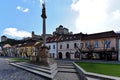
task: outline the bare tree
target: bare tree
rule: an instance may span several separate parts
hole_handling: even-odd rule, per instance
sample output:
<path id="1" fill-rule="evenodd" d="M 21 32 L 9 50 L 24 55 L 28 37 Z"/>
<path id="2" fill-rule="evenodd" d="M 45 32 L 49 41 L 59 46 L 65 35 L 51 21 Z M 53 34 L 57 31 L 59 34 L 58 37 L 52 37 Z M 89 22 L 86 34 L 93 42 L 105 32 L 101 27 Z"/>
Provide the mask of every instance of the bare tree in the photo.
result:
<path id="1" fill-rule="evenodd" d="M 93 55 L 94 49 L 95 49 L 94 44 L 90 43 L 86 48 L 88 51 L 88 56 L 91 60 Z"/>
<path id="2" fill-rule="evenodd" d="M 107 47 L 106 42 L 108 40 L 104 39 L 101 41 L 101 42 L 103 46 L 103 51 L 106 52 L 107 51 Z"/>
<path id="3" fill-rule="evenodd" d="M 76 46 L 76 49 L 79 53 L 79 59 L 81 60 L 82 59 L 82 55 L 83 43 L 81 43 L 80 46 Z"/>
<path id="4" fill-rule="evenodd" d="M 103 51 L 104 57 L 102 57 L 106 60 L 108 60 L 108 55 L 109 55 L 107 51 L 108 51 L 108 44 L 106 39 L 103 39 L 101 42 L 103 46 Z"/>

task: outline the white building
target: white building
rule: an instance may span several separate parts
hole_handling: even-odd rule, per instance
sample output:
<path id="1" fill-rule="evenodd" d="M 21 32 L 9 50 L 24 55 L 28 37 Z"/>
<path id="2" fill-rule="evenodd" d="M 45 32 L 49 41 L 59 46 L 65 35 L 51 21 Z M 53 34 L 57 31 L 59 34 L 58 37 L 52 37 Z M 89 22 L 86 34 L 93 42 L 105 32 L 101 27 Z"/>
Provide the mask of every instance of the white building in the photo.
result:
<path id="1" fill-rule="evenodd" d="M 47 43 L 46 44 L 49 48 L 49 56 L 55 58 L 57 58 L 58 50 L 58 40 L 59 40 L 61 36 L 55 36 L 47 38 Z"/>
<path id="2" fill-rule="evenodd" d="M 80 55 L 78 51 L 78 48 L 81 44 L 81 34 L 76 34 L 74 35 L 65 35 L 60 38 L 58 42 L 58 58 L 61 59 L 79 59 L 80 57 Z"/>

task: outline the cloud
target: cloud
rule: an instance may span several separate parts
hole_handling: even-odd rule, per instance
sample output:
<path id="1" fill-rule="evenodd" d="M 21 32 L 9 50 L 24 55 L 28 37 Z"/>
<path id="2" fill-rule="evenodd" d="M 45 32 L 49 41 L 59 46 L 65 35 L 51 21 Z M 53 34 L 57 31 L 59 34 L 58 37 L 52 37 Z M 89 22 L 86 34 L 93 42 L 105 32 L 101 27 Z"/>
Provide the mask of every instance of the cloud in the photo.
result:
<path id="1" fill-rule="evenodd" d="M 39 0 L 39 1 L 41 5 L 46 2 L 48 1 L 46 0 Z"/>
<path id="2" fill-rule="evenodd" d="M 40 0 L 40 4 L 43 4 L 44 2 L 44 0 Z"/>
<path id="3" fill-rule="evenodd" d="M 17 6 L 17 8 L 15 9 L 21 10 L 21 6 Z"/>
<path id="4" fill-rule="evenodd" d="M 114 10 L 116 11 L 112 12 L 114 20 L 115 19 L 119 19 L 120 17 L 120 10 Z"/>
<path id="5" fill-rule="evenodd" d="M 26 37 L 31 37 L 31 33 L 25 31 L 21 31 L 16 28 L 8 28 L 4 29 L 3 33 L 4 35 L 8 35 L 13 37 L 17 37 L 21 38 Z"/>
<path id="6" fill-rule="evenodd" d="M 22 11 L 24 12 L 28 12 L 29 10 L 29 8 L 26 8 Z"/>
<path id="7" fill-rule="evenodd" d="M 78 16 L 76 20 L 76 29 L 78 33 L 80 31 L 86 33 L 91 33 L 101 31 L 103 31 L 103 26 L 106 26 L 102 24 L 104 24 L 104 23 L 107 19 L 108 15 L 107 11 L 108 5 L 108 0 L 73 0 L 73 3 L 71 5 L 71 9 L 77 12 L 78 12 Z"/>
<path id="8" fill-rule="evenodd" d="M 16 9 L 25 13 L 29 11 L 29 8 L 24 8 L 20 6 L 17 6 Z"/>

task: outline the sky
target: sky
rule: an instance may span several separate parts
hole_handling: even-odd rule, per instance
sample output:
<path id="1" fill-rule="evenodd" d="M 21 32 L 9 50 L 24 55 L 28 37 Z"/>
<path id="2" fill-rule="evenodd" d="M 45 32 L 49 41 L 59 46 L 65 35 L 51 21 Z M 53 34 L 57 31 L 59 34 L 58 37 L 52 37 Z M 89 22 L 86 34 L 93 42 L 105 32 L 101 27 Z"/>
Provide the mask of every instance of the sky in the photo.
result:
<path id="1" fill-rule="evenodd" d="M 42 8 L 41 4 L 45 1 L 47 18 L 46 21 L 46 33 L 48 34 L 52 34 L 52 32 L 56 30 L 56 28 L 60 25 L 62 25 L 67 28 L 74 33 L 79 33 L 81 32 L 85 34 L 90 34 L 108 31 L 110 31 L 112 30 L 116 32 L 120 31 L 120 4 L 119 6 L 120 0 L 43 0 L 1 0 L 0 3 L 0 36 L 6 35 L 8 38 L 18 39 L 22 39 L 24 37 L 31 37 L 31 32 L 33 31 L 36 33 L 34 34 L 41 35 L 42 33 L 42 21 L 41 14 Z"/>

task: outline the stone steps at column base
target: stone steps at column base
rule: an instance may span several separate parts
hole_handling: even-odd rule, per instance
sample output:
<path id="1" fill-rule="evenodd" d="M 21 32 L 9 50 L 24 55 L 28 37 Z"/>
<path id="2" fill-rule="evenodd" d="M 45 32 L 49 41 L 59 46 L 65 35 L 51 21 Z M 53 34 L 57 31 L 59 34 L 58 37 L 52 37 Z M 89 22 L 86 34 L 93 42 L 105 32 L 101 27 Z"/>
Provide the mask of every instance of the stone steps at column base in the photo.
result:
<path id="1" fill-rule="evenodd" d="M 56 70 L 57 66 L 52 66 L 54 67 L 50 69 L 49 66 L 47 70 L 46 68 L 48 67 L 43 68 L 44 66 L 40 66 L 36 67 L 32 65 L 33 66 L 26 64 L 27 65 L 21 64 L 17 64 L 19 65 L 30 68 L 36 70 L 44 72 L 50 74 L 55 70 Z M 42 68 L 41 68 L 41 67 L 42 67 Z"/>
<path id="2" fill-rule="evenodd" d="M 22 65 L 14 63 L 9 63 L 12 65 L 20 68 L 33 73 L 44 77 L 48 78 L 52 80 L 55 76 L 58 71 L 57 72 L 57 68 L 53 70 L 49 70 L 40 68 L 35 67 L 37 68 L 30 66 L 26 65 Z M 44 67 L 44 66 L 43 65 L 43 67 Z"/>
<path id="3" fill-rule="evenodd" d="M 75 67 L 73 66 L 58 66 L 58 68 L 64 68 L 71 69 L 75 69 Z"/>
<path id="4" fill-rule="evenodd" d="M 31 66 L 37 68 L 39 68 L 47 70 L 52 70 L 57 68 L 57 64 L 55 63 L 49 66 L 39 65 L 28 63 L 24 62 L 20 62 L 15 64 L 24 65 L 22 66 L 26 65 Z"/>
<path id="5" fill-rule="evenodd" d="M 58 72 L 62 72 L 73 73 L 79 73 L 74 69 L 70 69 L 62 68 L 58 68 Z"/>

